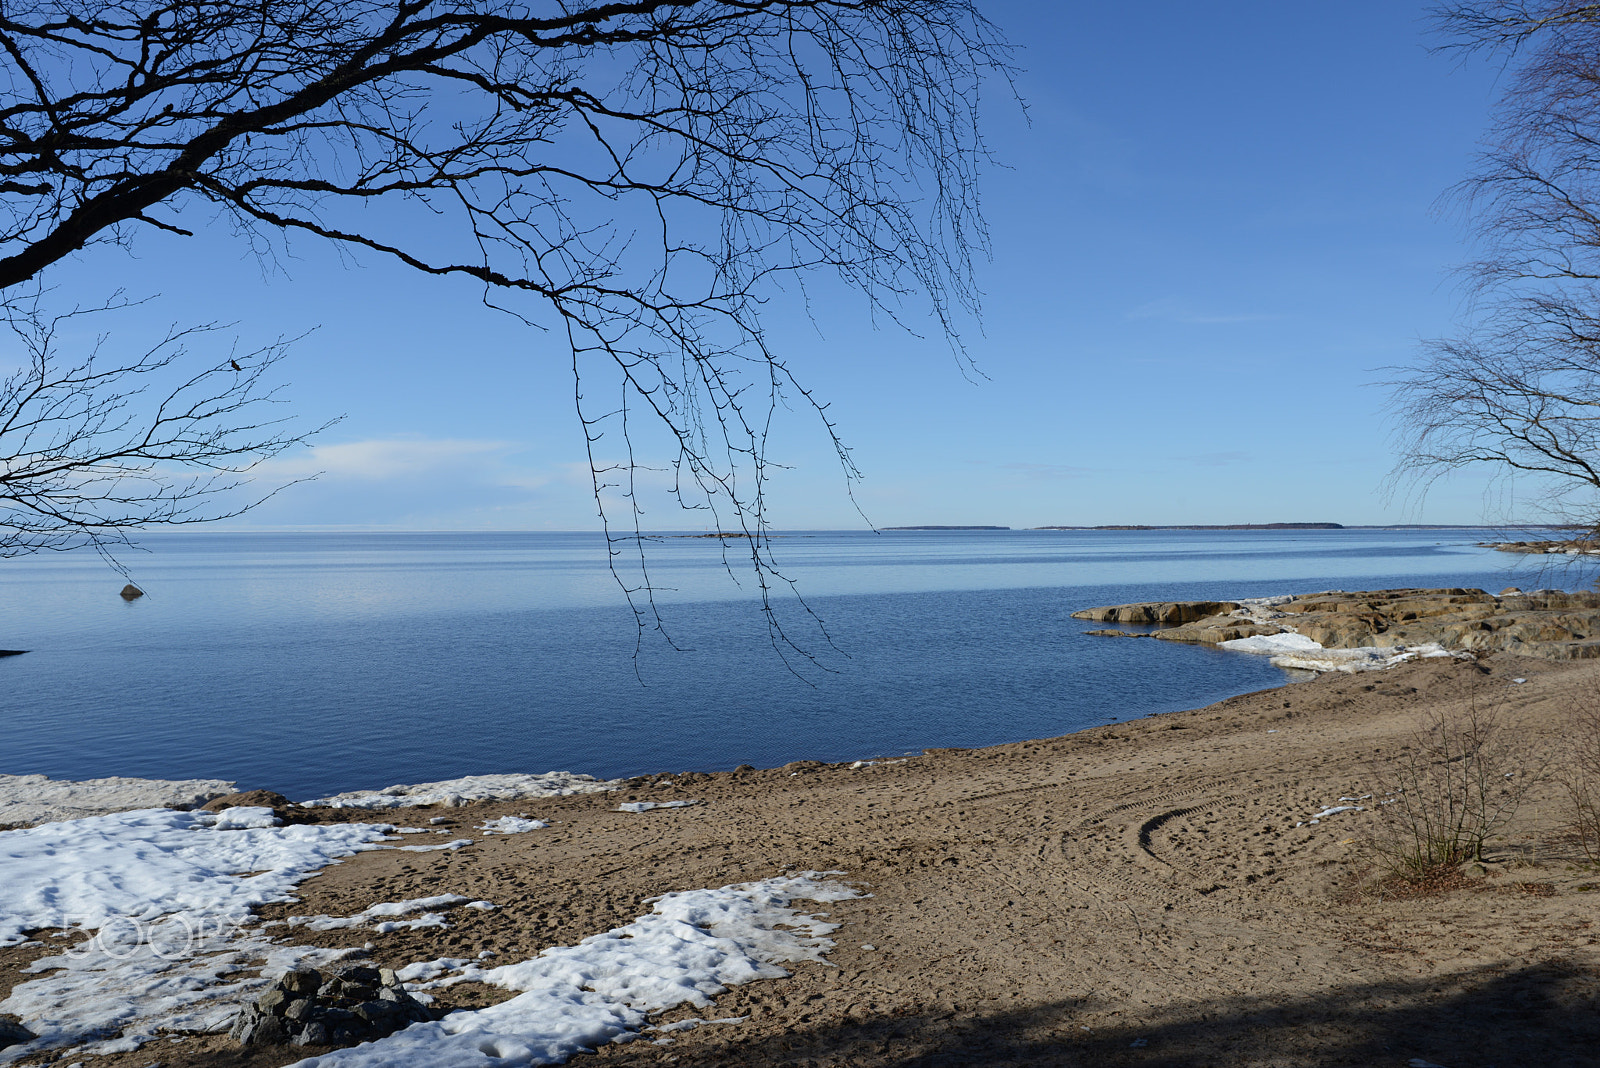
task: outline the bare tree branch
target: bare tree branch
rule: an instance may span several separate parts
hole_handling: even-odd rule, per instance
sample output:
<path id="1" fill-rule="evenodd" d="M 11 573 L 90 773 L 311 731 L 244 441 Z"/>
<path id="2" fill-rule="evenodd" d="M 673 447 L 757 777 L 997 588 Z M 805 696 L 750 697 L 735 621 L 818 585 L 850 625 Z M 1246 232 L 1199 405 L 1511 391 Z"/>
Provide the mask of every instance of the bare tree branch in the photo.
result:
<path id="1" fill-rule="evenodd" d="M 1470 328 L 1462 337 L 1429 342 L 1418 365 L 1400 370 L 1392 384 L 1401 460 L 1391 475 L 1391 486 L 1410 485 L 1422 490 L 1448 472 L 1481 465 L 1520 476 L 1548 517 L 1600 530 L 1600 139 L 1600 5 L 1559 0 L 1477 0 L 1438 7 L 1441 24 L 1459 47 L 1497 52 L 1510 71 L 1489 147 L 1476 173 L 1457 188 L 1482 242 L 1485 255 L 1468 269 L 1475 297 Z"/>
<path id="2" fill-rule="evenodd" d="M 202 364 L 189 347 L 220 329 L 213 324 L 168 331 L 157 343 L 130 357 L 108 357 L 103 335 L 83 357 L 60 356 L 62 334 L 81 332 L 84 317 L 128 306 L 122 303 L 48 317 L 37 301 L 0 306 L 0 312 L 21 353 L 21 366 L 0 381 L 0 558 L 50 550 L 94 547 L 121 570 L 112 551 L 135 531 L 154 525 L 184 525 L 236 516 L 261 501 L 263 493 L 245 476 L 250 467 L 304 440 L 309 435 L 276 412 L 279 388 L 269 384 L 270 372 L 286 351 L 286 341 Z"/>
<path id="3" fill-rule="evenodd" d="M 7 0 L 0 24 L 0 293 L 93 243 L 131 241 L 139 223 L 182 234 L 177 215 L 218 213 L 259 248 L 294 234 L 390 258 L 428 274 L 465 276 L 483 284 L 485 302 L 564 335 L 571 345 L 580 417 L 594 463 L 596 500 L 615 551 L 642 547 L 628 412 L 642 413 L 668 434 L 678 503 L 728 520 L 744 532 L 763 601 L 777 575 L 766 536 L 766 444 L 774 410 L 788 402 L 812 408 L 851 482 L 858 475 L 832 421 L 769 342 L 758 312 L 789 278 L 825 270 L 863 294 L 877 313 L 911 328 L 930 320 L 964 363 L 956 314 L 977 310 L 972 263 L 988 251 L 976 185 L 987 155 L 977 124 L 984 80 L 1009 81 L 1008 47 L 969 0 L 211 0 Z M 658 624 L 647 567 L 618 575 L 644 626 Z M 361 211 L 361 205 L 394 202 L 455 225 L 420 241 L 407 213 Z M 621 391 L 622 404 L 588 409 L 586 384 L 600 373 Z M 605 489 L 616 474 L 634 514 L 618 528 L 607 514 Z M 618 472 L 599 456 L 629 456 Z"/>

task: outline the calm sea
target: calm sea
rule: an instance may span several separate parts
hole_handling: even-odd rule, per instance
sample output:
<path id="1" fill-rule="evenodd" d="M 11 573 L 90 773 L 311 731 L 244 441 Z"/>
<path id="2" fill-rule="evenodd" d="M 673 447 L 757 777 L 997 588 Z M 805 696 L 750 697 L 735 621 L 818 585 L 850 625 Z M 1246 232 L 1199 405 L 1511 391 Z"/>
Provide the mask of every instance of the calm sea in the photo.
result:
<path id="1" fill-rule="evenodd" d="M 1294 532 L 796 532 L 775 540 L 776 555 L 828 633 L 780 592 L 777 618 L 816 660 L 778 655 L 735 545 L 727 562 L 715 540 L 665 537 L 648 547 L 672 648 L 650 632 L 636 649 L 634 621 L 607 568 L 604 539 L 592 534 L 419 533 L 153 534 L 127 561 L 149 596 L 129 604 L 116 596 L 124 581 L 93 555 L 44 556 L 0 562 L 0 647 L 32 650 L 0 661 L 0 771 L 79 779 L 109 775 L 226 778 L 299 797 L 489 772 L 572 770 L 603 776 L 782 764 L 799 758 L 838 761 L 1057 735 L 1103 722 L 1192 707 L 1287 680 L 1263 658 L 1200 647 L 1088 637 L 1070 612 L 1094 604 L 1422 585 L 1587 587 L 1596 575 L 1589 562 L 1539 573 L 1536 560 L 1476 548 L 1489 532 L 1351 530 Z"/>

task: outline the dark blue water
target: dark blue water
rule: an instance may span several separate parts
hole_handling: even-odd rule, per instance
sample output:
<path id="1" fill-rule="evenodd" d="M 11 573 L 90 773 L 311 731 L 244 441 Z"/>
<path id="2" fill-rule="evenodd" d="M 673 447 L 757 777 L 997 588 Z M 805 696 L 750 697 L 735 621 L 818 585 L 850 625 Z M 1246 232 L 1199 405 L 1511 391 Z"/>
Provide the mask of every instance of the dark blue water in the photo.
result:
<path id="1" fill-rule="evenodd" d="M 123 580 L 91 555 L 0 562 L 0 646 L 32 651 L 0 660 L 0 772 L 83 778 L 111 775 L 226 778 L 300 797 L 486 772 L 576 770 L 606 777 L 816 759 L 834 761 L 1057 735 L 1099 723 L 1190 707 L 1287 681 L 1265 658 L 1184 645 L 1088 637 L 1070 612 L 1093 604 L 1423 585 L 1587 587 L 1594 565 L 1535 572 L 1536 561 L 1477 549 L 1482 531 L 1176 532 L 1017 532 L 798 533 L 776 541 L 779 558 L 826 626 L 831 646 L 803 609 L 779 596 L 776 619 L 816 663 L 774 644 L 757 599 L 730 579 L 716 541 L 666 538 L 649 549 L 674 650 L 650 633 L 636 646 L 633 618 L 607 570 L 603 540 L 588 534 L 209 534 L 152 536 L 130 563 L 149 596 L 128 605 L 115 596 Z M 741 579 L 737 545 L 727 559 Z"/>

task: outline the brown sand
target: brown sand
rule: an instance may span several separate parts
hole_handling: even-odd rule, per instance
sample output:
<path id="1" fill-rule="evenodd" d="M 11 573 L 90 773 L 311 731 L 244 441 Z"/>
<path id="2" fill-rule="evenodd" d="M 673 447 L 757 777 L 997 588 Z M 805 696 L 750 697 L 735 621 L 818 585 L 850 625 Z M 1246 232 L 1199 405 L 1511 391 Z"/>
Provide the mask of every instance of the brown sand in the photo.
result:
<path id="1" fill-rule="evenodd" d="M 268 912 L 351 914 L 375 902 L 449 892 L 496 901 L 497 912 L 452 911 L 449 931 L 296 933 L 327 946 L 374 941 L 373 958 L 385 966 L 493 949 L 504 963 L 632 921 L 654 894 L 765 878 L 790 869 L 838 869 L 873 896 L 828 906 L 840 928 L 830 966 L 800 965 L 792 977 L 732 989 L 707 1012 L 678 1010 L 662 1018 L 750 1016 L 747 1022 L 678 1032 L 669 1046 L 639 1042 L 600 1050 L 603 1065 L 1407 1065 L 1415 1057 L 1443 1066 L 1593 1065 L 1600 1061 L 1599 877 L 1564 830 L 1562 795 L 1552 777 L 1537 784 L 1487 858 L 1489 868 L 1437 893 L 1401 898 L 1372 891 L 1361 841 L 1377 812 L 1349 812 L 1296 828 L 1320 808 L 1379 787 L 1422 716 L 1431 710 L 1499 707 L 1527 768 L 1556 767 L 1577 706 L 1600 699 L 1600 666 L 1496 657 L 1483 662 L 1425 660 L 1378 674 L 1340 675 L 1230 699 L 1208 708 L 1102 727 L 1066 737 L 969 751 L 939 750 L 903 763 L 865 767 L 793 765 L 785 769 L 635 781 L 621 793 L 404 812 L 401 823 L 443 814 L 478 844 L 455 853 L 364 853 L 303 884 L 302 903 Z M 193 1038 L 87 1062 L 107 1068 L 285 1064 L 312 1050 L 243 1052 L 221 1037 Z M 469 832 L 481 820 L 518 812 L 555 821 L 550 829 L 499 838 Z M 620 801 L 701 798 L 700 806 L 635 814 L 611 811 Z M 451 1005 L 485 1004 L 506 994 L 461 985 Z M 25 956 L 0 956 L 0 999 Z"/>

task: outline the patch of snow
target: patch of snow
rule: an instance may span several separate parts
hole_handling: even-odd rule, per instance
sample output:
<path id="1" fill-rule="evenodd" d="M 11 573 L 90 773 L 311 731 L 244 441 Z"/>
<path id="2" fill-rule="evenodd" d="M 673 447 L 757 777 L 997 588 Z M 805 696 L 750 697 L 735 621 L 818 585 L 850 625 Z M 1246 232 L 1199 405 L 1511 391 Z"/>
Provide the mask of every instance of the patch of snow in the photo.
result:
<path id="1" fill-rule="evenodd" d="M 1345 805 L 1343 806 L 1330 806 L 1312 816 L 1308 822 L 1317 822 L 1324 818 L 1337 814 L 1350 811 L 1366 811 L 1362 806 Z"/>
<path id="2" fill-rule="evenodd" d="M 373 931 L 382 935 L 397 930 L 415 930 L 423 928 L 449 928 L 442 913 L 428 912 L 417 918 L 405 920 L 386 921 L 373 925 Z"/>
<path id="3" fill-rule="evenodd" d="M 698 799 L 679 800 L 664 802 L 629 802 L 619 805 L 615 811 L 635 813 L 640 813 L 656 809 L 679 808 L 692 806 L 700 803 Z"/>
<path id="4" fill-rule="evenodd" d="M 857 891 L 838 883 L 819 881 L 825 873 L 809 872 L 710 890 L 680 892 L 653 899 L 654 911 L 627 925 L 570 946 L 550 948 L 531 960 L 486 970 L 469 961 L 437 961 L 411 965 L 397 972 L 404 981 L 453 969 L 460 973 L 431 985 L 475 980 L 518 992 L 516 997 L 484 1009 L 456 1012 L 438 1021 L 414 1024 L 383 1039 L 296 1062 L 295 1068 L 387 1068 L 399 1064 L 425 1064 L 432 1068 L 507 1068 L 560 1062 L 585 1049 L 637 1037 L 649 1014 L 687 1003 L 703 1007 L 730 986 L 789 974 L 780 964 L 824 960 L 822 953 L 834 944 L 826 937 L 839 926 L 788 907 L 796 900 L 831 902 L 857 897 Z"/>
<path id="5" fill-rule="evenodd" d="M 1308 637 L 1289 631 L 1272 635 L 1261 635 L 1218 643 L 1218 647 L 1232 651 L 1269 655 L 1274 666 L 1322 672 L 1330 671 L 1351 672 L 1385 669 L 1413 659 L 1447 657 L 1470 657 L 1470 653 L 1451 652 L 1435 642 L 1409 646 L 1363 647 L 1347 649 L 1329 649 Z"/>
<path id="6" fill-rule="evenodd" d="M 668 1024 L 650 1026 L 648 1030 L 665 1033 L 690 1030 L 701 1026 L 713 1024 L 735 1024 L 745 1022 L 751 1018 L 747 1015 L 743 1016 L 712 1019 L 687 1019 Z"/>
<path id="7" fill-rule="evenodd" d="M 290 926 L 304 926 L 311 930 L 320 931 L 363 926 L 380 917 L 395 917 L 418 911 L 466 906 L 478 908 L 495 906 L 487 902 L 475 901 L 463 895 L 443 894 L 422 898 L 374 904 L 361 912 L 349 917 L 313 916 L 290 916 L 287 921 Z M 428 911 L 425 917 L 434 917 L 426 921 L 407 921 L 402 924 L 377 924 L 375 929 L 382 933 L 405 926 L 416 927 L 441 927 L 445 925 L 441 914 Z"/>
<path id="8" fill-rule="evenodd" d="M 455 806 L 481 800 L 514 800 L 610 791 L 621 787 L 623 780 L 603 781 L 587 775 L 564 772 L 551 772 L 542 774 L 511 774 L 471 776 L 438 782 L 391 786 L 378 791 L 351 792 L 300 802 L 305 807 L 357 808 L 374 810 L 439 804 Z"/>
<path id="9" fill-rule="evenodd" d="M 165 807 L 188 809 L 197 807 L 214 798 L 235 792 L 237 783 L 221 780 L 159 780 L 113 777 L 81 781 L 51 780 L 43 775 L 0 775 L 0 825 L 34 824 L 103 815 L 120 811 Z"/>
<path id="10" fill-rule="evenodd" d="M 0 1051 L 0 1065 L 39 1051 L 86 1043 L 85 1053 L 136 1049 L 160 1031 L 203 1031 L 225 1029 L 241 1002 L 268 983 L 256 974 L 240 980 L 239 973 L 284 969 L 297 962 L 325 963 L 347 952 L 272 944 L 259 930 L 243 930 L 257 905 L 292 900 L 292 888 L 314 872 L 358 851 L 381 848 L 389 826 L 365 824 L 219 827 L 219 814 L 143 809 L 0 832 L 0 867 L 6 886 L 0 897 L 0 945 L 19 945 L 27 932 L 54 928 L 91 936 L 27 966 L 23 974 L 40 976 L 14 985 L 0 1012 L 16 1014 L 38 1039 Z"/>
<path id="11" fill-rule="evenodd" d="M 279 826 L 280 822 L 270 807 L 241 806 L 226 809 L 216 814 L 208 821 L 214 830 L 234 830 L 271 828 Z M 200 812 L 199 817 L 204 820 L 213 814 Z"/>
<path id="12" fill-rule="evenodd" d="M 521 818 L 508 815 L 493 821 L 487 821 L 478 828 L 483 831 L 490 834 L 511 834 L 522 833 L 534 830 L 547 828 L 550 824 L 542 820 Z"/>
<path id="13" fill-rule="evenodd" d="M 397 847 L 400 851 L 413 852 L 427 852 L 447 850 L 457 850 L 473 844 L 472 839 L 455 839 L 450 842 L 436 845 L 422 846 L 405 846 Z"/>
<path id="14" fill-rule="evenodd" d="M 1286 631 L 1278 634 L 1254 636 L 1230 640 L 1218 643 L 1219 648 L 1240 652 L 1273 655 L 1323 650 L 1323 646 L 1310 638 L 1293 632 Z"/>

